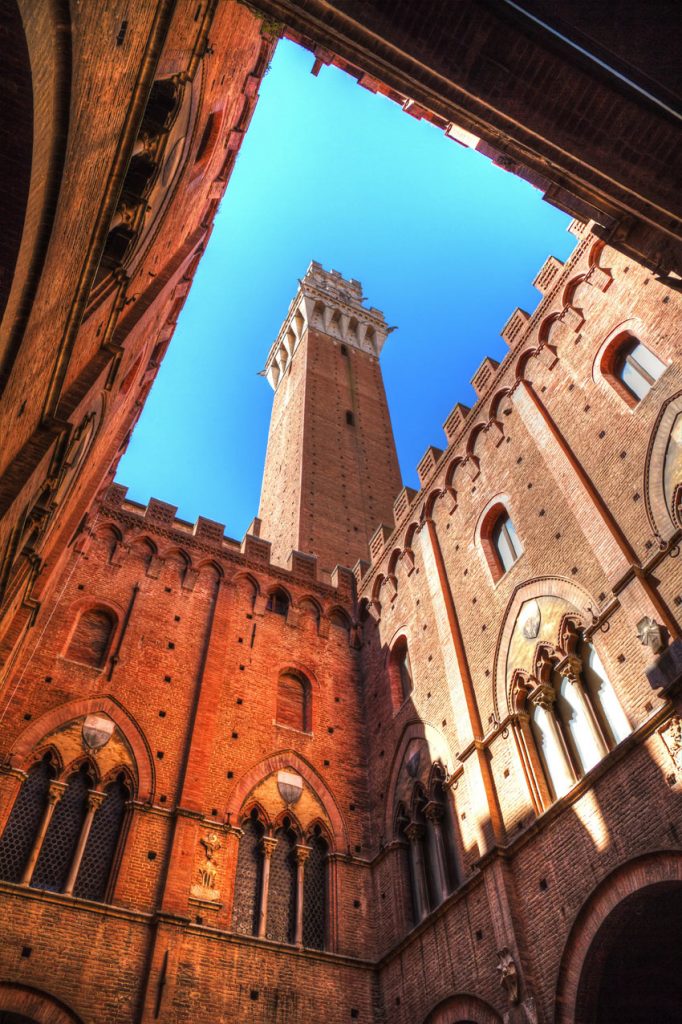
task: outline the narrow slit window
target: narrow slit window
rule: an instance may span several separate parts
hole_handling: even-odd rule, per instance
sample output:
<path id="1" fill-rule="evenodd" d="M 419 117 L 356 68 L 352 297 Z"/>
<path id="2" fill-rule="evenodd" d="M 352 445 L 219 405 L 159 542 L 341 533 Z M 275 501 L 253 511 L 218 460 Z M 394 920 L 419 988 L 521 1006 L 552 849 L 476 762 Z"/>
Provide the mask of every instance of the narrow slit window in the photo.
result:
<path id="1" fill-rule="evenodd" d="M 492 537 L 493 543 L 503 571 L 507 572 L 518 558 L 521 552 L 521 547 L 512 520 L 507 514 L 503 513 L 498 519 L 493 530 Z"/>

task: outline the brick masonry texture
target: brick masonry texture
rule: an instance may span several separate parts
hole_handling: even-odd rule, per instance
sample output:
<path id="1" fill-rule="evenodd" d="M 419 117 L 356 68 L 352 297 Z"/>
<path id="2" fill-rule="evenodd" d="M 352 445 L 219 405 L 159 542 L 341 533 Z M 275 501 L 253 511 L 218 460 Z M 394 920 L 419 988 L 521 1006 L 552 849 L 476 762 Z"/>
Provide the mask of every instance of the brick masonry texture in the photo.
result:
<path id="1" fill-rule="evenodd" d="M 55 726 L 95 708 L 113 714 L 138 759 L 138 783 L 110 909 L 3 883 L 4 898 L 19 902 L 4 944 L 5 975 L 18 984 L 46 985 L 39 934 L 57 914 L 67 936 L 49 992 L 85 1020 L 131 1019 L 152 1020 L 159 1004 L 169 1021 L 220 1013 L 256 1021 L 318 1021 L 320 999 L 328 1000 L 330 1019 L 413 1022 L 458 993 L 473 994 L 501 1016 L 505 1006 L 495 969 L 498 948 L 509 947 L 525 968 L 523 992 L 549 1020 L 572 924 L 614 871 L 656 851 L 676 851 L 678 774 L 659 731 L 671 715 L 671 701 L 654 695 L 643 673 L 651 658 L 634 629 L 643 614 L 660 615 L 639 575 L 633 575 L 607 529 L 611 513 L 642 566 L 653 558 L 671 620 L 682 583 L 671 546 L 646 544 L 662 526 L 649 516 L 643 476 L 661 413 L 682 391 L 670 338 L 680 317 L 680 297 L 588 232 L 561 271 L 448 447 L 424 464 L 424 487 L 397 504 L 401 522 L 355 573 L 321 571 L 316 560 L 294 554 L 287 569 L 273 563 L 263 529 L 240 544 L 224 537 L 220 524 L 178 521 L 173 507 L 153 500 L 146 509 L 126 500 L 124 487 L 110 487 L 71 549 L 60 581 L 39 616 L 40 641 L 19 658 L 10 677 L 4 743 L 12 768 L 0 791 L 3 822 L 17 793 L 18 777 Z M 595 633 L 598 649 L 634 732 L 566 796 L 537 815 L 520 758 L 503 678 L 510 609 L 519 590 L 565 595 L 609 628 Z M 300 812 L 323 822 L 332 846 L 334 898 L 325 953 L 235 934 L 231 925 L 240 820 L 254 799 L 267 806 L 266 778 L 287 764 L 302 774 L 316 808 Z M 391 801 L 409 737 L 424 737 L 451 779 L 461 874 L 458 887 L 418 928 L 411 928 L 409 877 L 403 848 L 394 840 Z M 613 327 L 633 329 L 669 367 L 647 397 L 632 409 L 598 368 Z M 487 506 L 503 494 L 524 550 L 514 566 L 495 584 L 476 529 Z M 111 609 L 117 624 L 103 668 L 71 661 L 69 642 L 80 613 L 89 607 Z M 303 671 L 312 684 L 310 733 L 276 724 L 277 676 L 285 669 Z M 219 901 L 209 907 L 191 900 L 200 840 L 209 828 L 220 833 Z M 451 587 L 482 728 L 471 717 L 443 589 Z M 395 637 L 407 635 L 414 686 L 407 700 L 397 694 L 387 655 Z M 528 416 L 524 380 L 537 392 L 562 441 L 542 433 Z M 565 311 L 594 265 L 605 270 L 606 291 L 592 285 L 580 292 L 580 330 L 567 329 Z M 571 500 L 561 459 L 569 449 L 593 481 L 606 508 L 597 507 L 571 465 Z M 283 588 L 291 602 L 286 616 L 267 610 L 268 593 Z M 294 376 L 285 415 L 300 416 L 295 393 L 309 382 Z M 98 950 L 101 942 L 127 952 L 120 963 L 108 964 Z M 343 557 L 344 536 L 337 532 L 326 540 L 335 562 Z M 431 523 L 441 549 L 448 582 L 436 571 Z M 487 779 L 471 740 L 485 746 L 490 771 Z M 325 358 L 337 349 L 328 336 L 315 335 Z M 273 416 L 271 443 L 291 431 Z M 76 962 L 88 971 L 86 986 L 70 968 Z M 29 959 L 18 956 L 23 945 L 36 941 Z"/>
<path id="2" fill-rule="evenodd" d="M 677 900 L 682 882 L 682 659 L 680 655 L 682 460 L 672 434 L 682 413 L 681 296 L 674 275 L 677 207 L 661 166 L 670 159 L 669 123 L 606 85 L 592 92 L 592 121 L 586 113 L 588 71 L 539 37 L 520 39 L 514 15 L 503 61 L 498 15 L 472 2 L 415 24 L 414 5 L 354 5 L 260 2 L 265 19 L 241 3 L 116 3 L 72 9 L 24 0 L 2 23 L 17 118 L 2 158 L 14 167 L 3 256 L 12 280 L 3 279 L 0 505 L 0 837 L 28 769 L 47 752 L 63 770 L 85 757 L 82 722 L 95 713 L 114 722 L 113 739 L 89 759 L 98 784 L 112 768 L 128 770 L 131 794 L 106 899 L 99 903 L 1 880 L 0 1011 L 54 1024 L 244 1020 L 252 1024 L 414 1024 L 563 1022 L 595 1020 L 590 993 L 626 919 L 632 944 L 648 929 L 647 900 L 655 886 Z M 352 319 L 381 330 L 382 314 L 362 306 L 361 285 L 312 264 L 308 271 L 330 298 L 327 311 L 292 324 L 293 305 L 267 363 L 275 391 L 260 513 L 241 542 L 208 519 L 186 524 L 165 501 L 139 506 L 111 480 L 173 332 L 251 114 L 277 34 L 284 31 L 313 48 L 316 63 L 335 63 L 457 138 L 458 125 L 475 133 L 475 147 L 583 213 L 571 226 L 577 246 L 564 265 L 550 257 L 537 275 L 538 308 L 513 311 L 501 331 L 510 351 L 500 364 L 485 359 L 475 376 L 476 405 L 457 404 L 419 464 L 419 491 L 401 488 L 376 343 Z M 598 653 L 632 730 L 558 799 L 552 799 L 528 725 L 527 688 L 541 689 L 542 661 L 528 662 L 518 615 L 534 601 L 541 608 L 538 630 L 580 628 Z M 318 832 L 327 844 L 324 950 L 243 934 L 233 917 L 241 825 L 253 810 L 271 838 L 288 816 L 302 841 Z M 417 780 L 449 842 L 451 886 L 416 925 L 409 847 L 399 808 L 423 827 L 425 797 L 405 808 L 406 791 Z M 665 369 L 638 403 L 618 379 L 617 349 L 638 337 Z M 305 682 L 309 713 L 302 730 L 278 718 L 278 679 L 283 672 Z M 521 552 L 506 573 L 496 561 L 490 525 L 501 508 L 512 518 Z M 302 795 L 286 805 L 277 781 L 282 770 L 299 777 Z M 559 65 L 571 71 L 540 106 L 531 102 Z M 661 650 L 640 640 L 650 619 L 662 626 Z M 203 884 L 207 842 L 215 844 L 214 885 Z M 629 124 L 652 151 L 622 147 Z M 453 37 L 471 60 L 455 79 Z M 376 52 L 358 65 L 366 31 L 376 32 Z M 454 124 L 446 114 L 460 103 L 469 92 L 469 113 Z M 395 657 L 409 649 L 409 693 Z M 598 119 L 617 118 L 610 150 Z M 431 70 L 438 65 L 450 84 L 432 92 Z M 145 185 L 133 179 L 148 158 L 156 169 Z M 621 176 L 611 187 L 602 180 L 618 155 Z M 621 207 L 635 186 L 640 197 L 624 220 Z M 578 144 L 587 163 L 580 173 L 571 155 Z M 514 140 L 504 134 L 511 115 L 520 121 Z M 438 861 L 433 829 L 425 859 Z"/>

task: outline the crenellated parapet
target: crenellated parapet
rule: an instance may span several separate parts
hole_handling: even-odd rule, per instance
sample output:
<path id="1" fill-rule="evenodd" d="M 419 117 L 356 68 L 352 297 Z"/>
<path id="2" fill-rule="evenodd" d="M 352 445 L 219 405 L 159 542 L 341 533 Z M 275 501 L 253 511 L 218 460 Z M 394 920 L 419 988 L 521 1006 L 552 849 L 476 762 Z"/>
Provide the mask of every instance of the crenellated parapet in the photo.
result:
<path id="1" fill-rule="evenodd" d="M 374 307 L 366 308 L 363 304 L 362 286 L 357 280 L 344 278 L 337 270 L 327 271 L 316 261 L 312 261 L 292 301 L 279 333 L 268 354 L 263 373 L 275 391 L 291 362 L 305 331 L 309 328 L 316 328 L 341 343 L 356 348 L 377 358 L 390 331 L 382 312 Z"/>
<path id="2" fill-rule="evenodd" d="M 187 568 L 186 579 L 190 584 L 198 569 L 209 562 L 220 571 L 221 578 L 228 579 L 236 572 L 246 570 L 255 575 L 260 573 L 288 588 L 292 585 L 312 589 L 321 601 L 353 603 L 355 595 L 355 577 L 351 569 L 338 565 L 331 573 L 320 569 L 316 556 L 298 551 L 291 551 L 286 568 L 271 562 L 271 543 L 260 535 L 260 520 L 254 518 L 241 542 L 226 536 L 224 524 L 199 516 L 193 524 L 178 517 L 176 506 L 152 497 L 146 505 L 127 499 L 127 487 L 112 483 L 89 525 L 89 532 L 98 534 L 115 524 L 116 549 L 112 557 L 112 564 L 119 565 L 132 544 L 148 538 L 154 552 L 152 571 L 167 552 L 179 553 Z M 79 547 L 84 548 L 87 541 L 83 539 Z"/>
<path id="3" fill-rule="evenodd" d="M 420 490 L 404 488 L 395 500 L 393 524 L 379 524 L 370 542 L 371 564 L 357 563 L 355 570 L 361 594 L 372 594 L 373 580 L 386 573 L 389 560 L 407 545 L 406 534 L 430 515 L 435 499 L 448 494 L 455 495 L 454 481 L 455 473 L 470 485 L 476 481 L 480 471 L 479 438 L 485 437 L 497 447 L 505 440 L 505 407 L 523 379 L 530 360 L 539 360 L 545 367 L 551 367 L 557 362 L 557 348 L 566 340 L 579 341 L 584 318 L 581 307 L 586 289 L 606 290 L 612 282 L 612 272 L 599 264 L 604 242 L 591 232 L 590 225 L 575 221 L 567 229 L 579 239 L 576 247 L 565 264 L 553 256 L 548 257 L 533 282 L 542 297 L 533 313 L 516 308 L 500 332 L 510 349 L 501 363 L 486 356 L 471 381 L 478 399 L 471 408 L 458 401 L 443 424 L 446 441 L 445 449 L 430 445 L 417 466 Z"/>

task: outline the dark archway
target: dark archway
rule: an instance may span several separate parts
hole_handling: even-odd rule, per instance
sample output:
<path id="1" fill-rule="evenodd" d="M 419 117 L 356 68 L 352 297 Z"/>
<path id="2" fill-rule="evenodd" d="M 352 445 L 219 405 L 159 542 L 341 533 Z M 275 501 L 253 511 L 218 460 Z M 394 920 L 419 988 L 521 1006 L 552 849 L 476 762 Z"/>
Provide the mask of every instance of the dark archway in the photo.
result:
<path id="1" fill-rule="evenodd" d="M 0 1024 L 36 1024 L 34 1019 L 18 1013 L 0 1011 Z"/>
<path id="2" fill-rule="evenodd" d="M 595 935 L 584 962 L 578 992 L 576 1020 L 602 1024 L 652 1024 L 676 1024 L 680 1019 L 679 966 L 682 961 L 682 883 L 670 882 L 650 886 L 627 897 L 609 914 Z"/>

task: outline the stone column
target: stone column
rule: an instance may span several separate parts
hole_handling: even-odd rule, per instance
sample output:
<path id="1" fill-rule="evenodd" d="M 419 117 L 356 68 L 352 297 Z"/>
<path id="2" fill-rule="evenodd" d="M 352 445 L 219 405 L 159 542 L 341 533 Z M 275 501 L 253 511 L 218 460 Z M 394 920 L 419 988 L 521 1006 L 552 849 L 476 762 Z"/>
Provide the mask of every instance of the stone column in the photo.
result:
<path id="1" fill-rule="evenodd" d="M 547 763 L 546 768 L 558 799 L 573 786 L 577 778 L 566 749 L 565 743 L 554 714 L 553 705 L 556 699 L 556 694 L 553 688 L 547 685 L 540 685 L 531 696 L 532 702 L 542 709 L 547 728 L 547 733 L 555 751 L 561 772 L 564 778 L 565 786 L 560 793 L 558 790 L 557 779 L 552 777 L 551 766 Z"/>
<path id="2" fill-rule="evenodd" d="M 424 826 L 417 822 L 410 822 L 404 831 L 409 843 L 410 855 L 414 887 L 415 907 L 417 923 L 421 922 L 429 911 L 429 903 L 423 851 Z"/>
<path id="3" fill-rule="evenodd" d="M 442 822 L 444 811 L 440 803 L 434 800 L 428 802 L 424 808 L 424 813 L 427 820 L 427 830 L 430 835 L 430 842 L 434 864 L 438 903 L 444 902 L 449 892 L 447 861 L 445 849 Z"/>
<path id="4" fill-rule="evenodd" d="M 264 836 L 261 841 L 261 847 L 263 855 L 263 867 L 257 935 L 260 939 L 266 936 L 268 898 L 270 869 L 271 859 L 277 844 L 277 839 L 269 836 Z"/>
<path id="5" fill-rule="evenodd" d="M 21 879 L 20 884 L 24 886 L 29 886 L 32 879 L 35 867 L 50 823 L 56 807 L 66 790 L 67 784 L 63 782 L 53 781 L 49 784 L 47 801 L 42 820 L 34 841 L 33 846 Z"/>
<path id="6" fill-rule="evenodd" d="M 102 804 L 106 797 L 105 793 L 91 790 L 88 794 L 88 807 L 64 890 L 64 894 L 72 895 L 94 818 L 96 812 Z"/>
<path id="7" fill-rule="evenodd" d="M 590 702 L 585 693 L 583 681 L 581 673 L 582 665 L 581 659 L 574 655 L 568 655 L 557 667 L 557 671 L 568 680 L 575 694 L 588 726 L 600 758 L 604 757 L 608 752 L 608 747 Z"/>
<path id="8" fill-rule="evenodd" d="M 311 852 L 312 847 L 301 844 L 297 844 L 295 848 L 295 853 L 297 865 L 296 903 L 295 926 L 295 932 L 294 943 L 301 946 L 303 942 L 303 920 L 304 898 L 304 876 L 305 864 Z"/>

